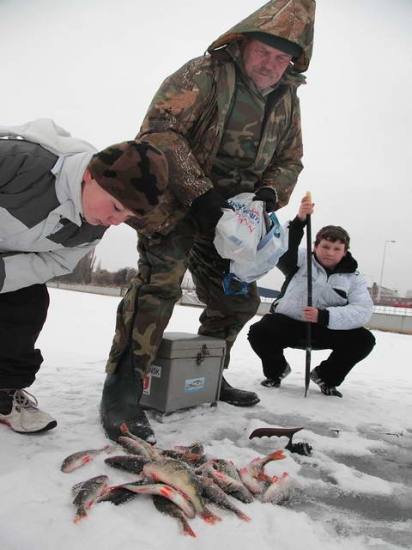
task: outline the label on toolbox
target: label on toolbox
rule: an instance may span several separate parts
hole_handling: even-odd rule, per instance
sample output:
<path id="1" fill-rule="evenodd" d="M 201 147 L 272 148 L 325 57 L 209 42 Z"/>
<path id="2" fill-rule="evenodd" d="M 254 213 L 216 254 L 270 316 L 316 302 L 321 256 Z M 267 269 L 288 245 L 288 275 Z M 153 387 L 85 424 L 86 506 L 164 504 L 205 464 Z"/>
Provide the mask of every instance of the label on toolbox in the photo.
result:
<path id="1" fill-rule="evenodd" d="M 162 366 L 152 365 L 150 371 L 150 372 L 143 380 L 143 394 L 148 395 L 150 395 L 151 391 L 151 381 L 152 377 L 161 378 L 162 372 Z"/>
<path id="2" fill-rule="evenodd" d="M 205 377 L 198 377 L 200 378 L 186 379 L 184 382 L 184 393 L 191 393 L 201 391 L 205 388 Z M 146 395 L 150 395 L 151 391 L 151 381 L 153 377 L 161 378 L 162 367 L 152 365 L 150 373 L 144 378 L 143 383 L 143 393 Z"/>
<path id="3" fill-rule="evenodd" d="M 184 393 L 190 393 L 200 391 L 204 389 L 205 385 L 205 377 L 203 377 L 199 378 L 189 379 L 185 380 L 184 389 Z"/>

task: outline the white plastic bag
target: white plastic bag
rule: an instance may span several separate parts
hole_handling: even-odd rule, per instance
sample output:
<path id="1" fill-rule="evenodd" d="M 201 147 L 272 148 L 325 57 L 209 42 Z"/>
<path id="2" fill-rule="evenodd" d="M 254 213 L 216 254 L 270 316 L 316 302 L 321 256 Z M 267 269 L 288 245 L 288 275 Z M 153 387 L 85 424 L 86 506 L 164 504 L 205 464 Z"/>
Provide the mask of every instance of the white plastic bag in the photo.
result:
<path id="1" fill-rule="evenodd" d="M 249 283 L 259 279 L 269 272 L 276 264 L 281 256 L 286 252 L 288 245 L 288 230 L 280 224 L 275 214 L 267 215 L 262 201 L 253 201 L 254 193 L 243 193 L 228 200 L 229 203 L 236 211 L 226 210 L 216 226 L 216 235 L 214 241 L 215 247 L 222 258 L 230 259 L 230 274 L 240 281 Z"/>
<path id="2" fill-rule="evenodd" d="M 254 193 L 243 193 L 231 198 L 227 201 L 235 210 L 225 209 L 223 214 L 216 226 L 214 244 L 220 256 L 227 259 L 241 261 L 253 261 L 256 255 L 257 247 L 261 239 L 264 224 L 263 211 L 264 206 L 262 201 L 253 201 Z"/>
<path id="3" fill-rule="evenodd" d="M 255 257 L 253 261 L 238 261 L 232 260 L 230 264 L 230 272 L 241 281 L 248 283 L 258 280 L 269 272 L 275 266 L 282 255 L 287 251 L 288 245 L 288 229 L 281 225 L 276 215 L 272 212 L 270 219 L 273 225 L 267 233 L 263 236 L 258 244 Z"/>

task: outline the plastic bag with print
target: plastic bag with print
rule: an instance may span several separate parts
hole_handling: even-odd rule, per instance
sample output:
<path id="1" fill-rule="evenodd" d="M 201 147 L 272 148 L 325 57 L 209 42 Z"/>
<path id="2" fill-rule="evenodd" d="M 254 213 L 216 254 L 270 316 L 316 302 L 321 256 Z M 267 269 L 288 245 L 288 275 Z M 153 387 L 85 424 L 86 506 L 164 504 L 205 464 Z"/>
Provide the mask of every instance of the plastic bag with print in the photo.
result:
<path id="1" fill-rule="evenodd" d="M 219 254 L 222 258 L 239 261 L 253 261 L 256 255 L 257 247 L 262 237 L 264 230 L 264 221 L 263 217 L 264 203 L 261 201 L 253 201 L 254 193 L 243 193 L 231 198 L 227 201 L 234 210 L 228 209 L 223 209 L 223 214 L 216 226 L 214 244 Z"/>
<path id="2" fill-rule="evenodd" d="M 230 265 L 230 274 L 242 282 L 249 283 L 259 279 L 269 272 L 276 264 L 281 256 L 287 250 L 288 242 L 288 230 L 280 224 L 275 214 L 267 215 L 262 201 L 253 201 L 254 193 L 243 193 L 227 200 L 234 210 L 225 210 L 216 227 L 215 246 L 219 254 L 223 257 L 231 260 Z"/>

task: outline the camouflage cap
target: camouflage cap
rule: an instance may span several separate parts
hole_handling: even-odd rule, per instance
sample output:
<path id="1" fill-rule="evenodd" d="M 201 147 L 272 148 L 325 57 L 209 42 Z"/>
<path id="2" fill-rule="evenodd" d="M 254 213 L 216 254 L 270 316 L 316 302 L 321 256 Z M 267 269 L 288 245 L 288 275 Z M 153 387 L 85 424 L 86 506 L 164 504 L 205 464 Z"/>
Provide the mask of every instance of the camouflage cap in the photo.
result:
<path id="1" fill-rule="evenodd" d="M 167 159 L 161 151 L 146 141 L 133 140 L 112 145 L 94 155 L 89 163 L 88 168 L 92 176 L 100 186 L 119 201 L 124 207 L 129 209 L 140 217 L 149 214 L 158 204 L 167 186 L 169 173 Z"/>

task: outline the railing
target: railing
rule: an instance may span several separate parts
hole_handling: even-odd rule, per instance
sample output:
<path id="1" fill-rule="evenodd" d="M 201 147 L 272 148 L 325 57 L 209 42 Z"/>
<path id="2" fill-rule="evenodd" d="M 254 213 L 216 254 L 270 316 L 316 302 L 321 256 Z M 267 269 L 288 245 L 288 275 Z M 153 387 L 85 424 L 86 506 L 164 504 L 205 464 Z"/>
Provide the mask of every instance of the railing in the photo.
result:
<path id="1" fill-rule="evenodd" d="M 380 330 L 405 334 L 412 334 L 412 308 L 404 308 L 388 306 L 374 306 L 374 312 L 370 321 L 366 326 L 371 329 Z M 127 289 L 118 287 L 103 287 L 95 285 L 83 285 L 49 282 L 47 286 L 68 290 L 87 292 L 120 297 L 124 295 Z M 183 290 L 183 295 L 179 303 L 182 305 L 190 305 L 200 307 L 205 306 L 198 299 L 194 291 L 187 291 Z M 259 315 L 263 315 L 269 312 L 273 298 L 261 297 L 261 303 L 258 312 Z"/>

